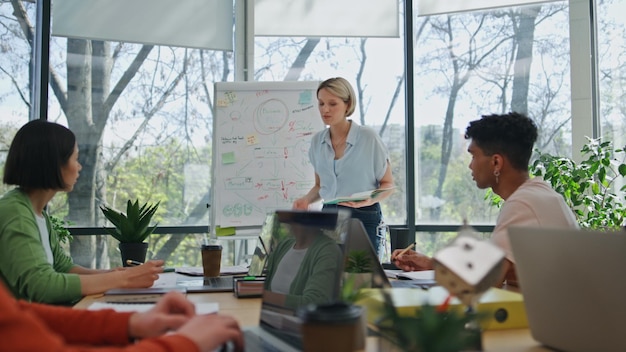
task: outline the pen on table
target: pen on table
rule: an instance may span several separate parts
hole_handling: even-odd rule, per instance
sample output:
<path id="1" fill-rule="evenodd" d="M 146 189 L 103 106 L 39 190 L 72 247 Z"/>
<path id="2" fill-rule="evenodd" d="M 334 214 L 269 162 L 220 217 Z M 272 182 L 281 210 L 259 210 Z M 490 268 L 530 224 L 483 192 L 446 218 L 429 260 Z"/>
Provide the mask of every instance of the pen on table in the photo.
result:
<path id="1" fill-rule="evenodd" d="M 395 256 L 398 257 L 404 255 L 404 254 L 415 246 L 415 243 L 411 243 L 410 245 L 405 248 L 399 253 Z"/>
<path id="2" fill-rule="evenodd" d="M 128 259 L 126 262 L 128 265 L 132 266 L 136 266 L 144 264 L 144 263 L 137 261 Z M 171 267 L 166 267 L 162 269 L 164 273 L 175 272 L 175 268 Z"/>

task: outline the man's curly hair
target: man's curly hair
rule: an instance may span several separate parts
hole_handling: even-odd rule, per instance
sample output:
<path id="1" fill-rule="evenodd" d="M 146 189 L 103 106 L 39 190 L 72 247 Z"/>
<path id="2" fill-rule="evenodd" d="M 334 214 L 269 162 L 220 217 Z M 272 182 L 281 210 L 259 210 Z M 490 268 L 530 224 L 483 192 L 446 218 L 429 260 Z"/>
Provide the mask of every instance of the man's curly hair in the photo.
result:
<path id="1" fill-rule="evenodd" d="M 538 135 L 538 130 L 536 124 L 526 115 L 514 112 L 500 115 L 496 114 L 488 115 L 483 115 L 481 119 L 470 122 L 465 132 L 465 139 L 472 139 L 477 146 L 481 148 L 486 155 L 500 154 L 506 157 L 515 169 L 523 171 L 527 170 L 533 147 Z"/>

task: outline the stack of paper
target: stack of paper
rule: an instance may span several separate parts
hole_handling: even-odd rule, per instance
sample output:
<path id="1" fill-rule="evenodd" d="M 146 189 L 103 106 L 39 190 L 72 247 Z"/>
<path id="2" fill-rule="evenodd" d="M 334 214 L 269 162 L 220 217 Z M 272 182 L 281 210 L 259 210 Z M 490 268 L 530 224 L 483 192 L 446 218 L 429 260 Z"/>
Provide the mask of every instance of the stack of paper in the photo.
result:
<path id="1" fill-rule="evenodd" d="M 154 307 L 155 303 L 137 303 L 129 302 L 125 303 L 117 302 L 116 303 L 110 302 L 102 302 L 98 301 L 91 304 L 87 309 L 90 310 L 112 309 L 119 312 L 144 312 Z M 219 309 L 219 303 L 195 303 L 196 313 L 199 314 L 208 314 L 217 313 Z"/>
<path id="2" fill-rule="evenodd" d="M 336 204 L 344 202 L 356 202 L 363 201 L 369 199 L 374 199 L 385 193 L 394 190 L 393 186 L 392 188 L 388 188 L 371 190 L 352 194 L 353 195 L 339 197 L 330 200 L 324 201 L 324 204 Z"/>

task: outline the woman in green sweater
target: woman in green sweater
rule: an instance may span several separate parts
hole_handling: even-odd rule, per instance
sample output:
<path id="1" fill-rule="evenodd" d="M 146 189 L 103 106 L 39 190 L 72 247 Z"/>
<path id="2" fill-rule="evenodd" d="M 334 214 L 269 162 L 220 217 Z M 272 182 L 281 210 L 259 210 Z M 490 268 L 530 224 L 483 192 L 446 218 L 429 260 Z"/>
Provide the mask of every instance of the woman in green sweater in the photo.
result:
<path id="1" fill-rule="evenodd" d="M 13 139 L 6 160 L 3 183 L 18 186 L 7 192 L 0 200 L 0 278 L 15 297 L 41 303 L 68 304 L 75 302 L 85 295 L 101 293 L 111 288 L 150 287 L 162 271 L 163 261 L 150 261 L 141 266 L 108 270 L 89 269 L 75 264 L 60 246 L 58 237 L 52 227 L 45 209 L 49 201 L 59 192 L 70 192 L 75 185 L 82 167 L 78 161 L 78 150 L 75 135 L 64 126 L 43 120 L 33 120 L 21 127 Z"/>
<path id="2" fill-rule="evenodd" d="M 338 285 L 342 258 L 342 252 L 337 242 L 329 237 L 319 227 L 290 223 L 289 228 L 289 235 L 282 239 L 268 257 L 267 274 L 263 296 L 265 302 L 269 302 L 279 306 L 295 309 L 301 306 L 312 303 L 319 304 L 332 302 L 336 298 L 339 289 Z"/>

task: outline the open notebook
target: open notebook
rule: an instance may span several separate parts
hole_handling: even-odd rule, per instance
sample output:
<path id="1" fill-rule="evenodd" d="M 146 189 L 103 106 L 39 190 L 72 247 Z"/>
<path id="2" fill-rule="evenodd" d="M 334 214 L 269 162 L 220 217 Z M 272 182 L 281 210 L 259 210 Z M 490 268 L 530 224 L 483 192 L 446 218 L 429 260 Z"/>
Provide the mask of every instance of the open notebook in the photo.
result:
<path id="1" fill-rule="evenodd" d="M 268 253 L 267 271 L 260 317 L 258 326 L 243 328 L 246 341 L 246 351 L 302 351 L 302 338 L 300 330 L 300 321 L 295 314 L 297 308 L 310 303 L 328 303 L 338 300 L 343 256 L 341 245 L 341 239 L 345 233 L 345 224 L 350 215 L 348 211 L 336 210 L 330 211 L 308 211 L 280 210 L 275 212 L 271 235 L 262 240 Z"/>

